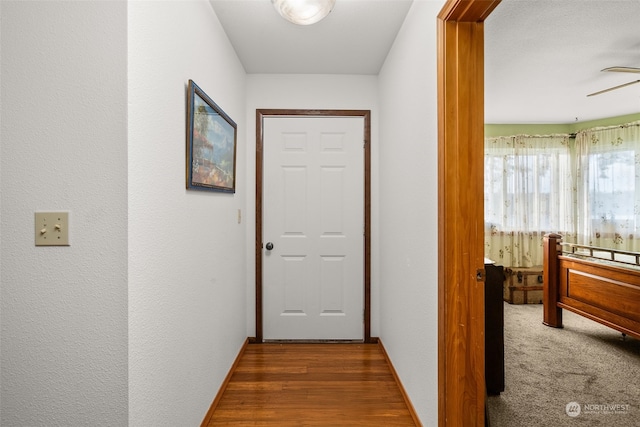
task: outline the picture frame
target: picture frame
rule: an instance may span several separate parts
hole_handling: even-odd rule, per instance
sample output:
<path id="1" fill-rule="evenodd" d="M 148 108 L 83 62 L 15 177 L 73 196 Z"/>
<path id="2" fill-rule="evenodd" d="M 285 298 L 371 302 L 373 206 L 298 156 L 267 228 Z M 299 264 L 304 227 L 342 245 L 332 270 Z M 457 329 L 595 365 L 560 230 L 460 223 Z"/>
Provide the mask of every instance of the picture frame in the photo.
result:
<path id="1" fill-rule="evenodd" d="M 193 80 L 189 80 L 187 95 L 186 189 L 218 192 L 235 193 L 236 179 L 236 161 L 237 125 Z"/>

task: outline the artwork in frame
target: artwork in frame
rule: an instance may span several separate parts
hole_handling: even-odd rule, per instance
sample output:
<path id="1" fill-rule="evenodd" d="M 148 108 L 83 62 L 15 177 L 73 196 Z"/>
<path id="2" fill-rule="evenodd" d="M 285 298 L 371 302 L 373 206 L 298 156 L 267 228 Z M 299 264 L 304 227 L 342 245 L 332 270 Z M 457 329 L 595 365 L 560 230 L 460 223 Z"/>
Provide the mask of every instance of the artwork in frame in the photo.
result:
<path id="1" fill-rule="evenodd" d="M 187 153 L 186 157 L 187 181 L 187 189 L 235 193 L 236 171 L 236 152 L 237 124 L 194 82 L 189 79 L 187 106 Z"/>

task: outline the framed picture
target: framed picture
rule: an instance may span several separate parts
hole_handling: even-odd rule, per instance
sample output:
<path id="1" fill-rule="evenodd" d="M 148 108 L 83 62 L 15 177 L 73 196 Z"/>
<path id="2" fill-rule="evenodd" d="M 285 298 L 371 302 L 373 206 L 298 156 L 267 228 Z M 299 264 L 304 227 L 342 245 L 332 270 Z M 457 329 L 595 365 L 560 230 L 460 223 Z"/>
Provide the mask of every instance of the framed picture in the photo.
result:
<path id="1" fill-rule="evenodd" d="M 236 150 L 237 124 L 197 85 L 189 79 L 187 102 L 187 152 L 186 159 L 187 181 L 186 185 L 187 189 L 235 193 L 236 170 Z"/>

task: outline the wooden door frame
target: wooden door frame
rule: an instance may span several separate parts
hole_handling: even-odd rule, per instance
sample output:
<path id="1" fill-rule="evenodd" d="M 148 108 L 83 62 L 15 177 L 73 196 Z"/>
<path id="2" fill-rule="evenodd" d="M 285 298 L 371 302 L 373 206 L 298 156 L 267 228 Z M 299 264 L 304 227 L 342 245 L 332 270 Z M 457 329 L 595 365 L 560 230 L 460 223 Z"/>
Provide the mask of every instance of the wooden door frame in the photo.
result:
<path id="1" fill-rule="evenodd" d="M 438 426 L 483 426 L 485 421 L 484 338 L 484 291 L 483 216 L 484 88 L 484 22 L 501 0 L 448 0 L 438 16 L 438 249 Z"/>
<path id="2" fill-rule="evenodd" d="M 364 122 L 364 250 L 363 280 L 364 284 L 364 328 L 363 332 L 364 342 L 368 343 L 377 341 L 371 335 L 371 180 L 371 110 L 312 110 L 290 109 L 256 109 L 256 184 L 255 213 L 255 263 L 256 267 L 255 288 L 255 339 L 250 340 L 259 343 L 263 342 L 263 289 L 262 285 L 263 217 L 263 147 L 264 143 L 263 126 L 264 117 L 362 117 Z"/>

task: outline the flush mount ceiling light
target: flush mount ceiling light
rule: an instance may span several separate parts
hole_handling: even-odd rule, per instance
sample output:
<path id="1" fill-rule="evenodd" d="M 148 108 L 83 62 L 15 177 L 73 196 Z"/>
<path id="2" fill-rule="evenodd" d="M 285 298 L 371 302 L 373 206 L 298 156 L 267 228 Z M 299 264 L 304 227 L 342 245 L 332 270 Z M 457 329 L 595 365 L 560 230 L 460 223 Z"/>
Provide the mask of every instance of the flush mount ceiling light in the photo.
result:
<path id="1" fill-rule="evenodd" d="M 295 24 L 302 25 L 309 25 L 318 22 L 327 16 L 331 11 L 335 4 L 335 0 L 272 0 L 273 5 L 282 17 Z"/>

